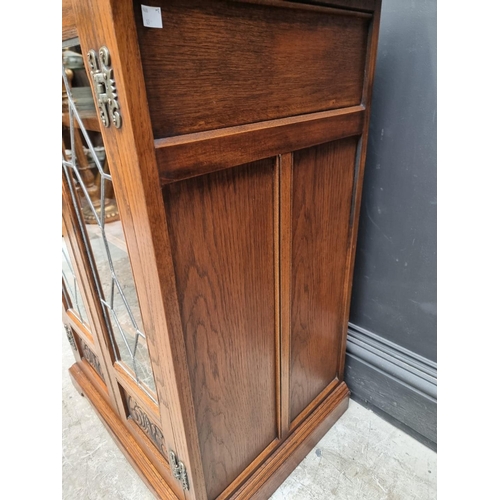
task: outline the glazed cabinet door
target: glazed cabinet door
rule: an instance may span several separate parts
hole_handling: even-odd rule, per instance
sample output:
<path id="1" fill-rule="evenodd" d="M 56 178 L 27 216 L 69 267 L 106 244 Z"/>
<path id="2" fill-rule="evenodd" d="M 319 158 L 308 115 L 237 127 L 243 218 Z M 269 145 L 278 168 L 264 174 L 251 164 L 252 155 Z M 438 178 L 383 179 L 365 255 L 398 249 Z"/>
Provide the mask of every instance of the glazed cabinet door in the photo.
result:
<path id="1" fill-rule="evenodd" d="M 63 320 L 69 341 L 74 351 L 76 364 L 69 370 L 78 388 L 88 396 L 100 415 L 115 434 L 126 433 L 132 437 L 128 453 L 149 463 L 149 475 L 138 469 L 152 489 L 176 494 L 181 499 L 189 486 L 188 479 L 174 477 L 174 468 L 179 459 L 170 455 L 177 450 L 170 415 L 166 410 L 170 396 L 165 396 L 163 372 L 153 366 L 160 357 L 158 344 L 153 342 L 148 332 L 155 331 L 154 310 L 148 300 L 149 282 L 140 263 L 141 257 L 132 251 L 130 242 L 139 240 L 147 246 L 147 239 L 138 237 L 129 202 L 115 181 L 115 173 L 125 174 L 126 167 L 102 139 L 110 125 L 119 133 L 121 126 L 107 104 L 99 109 L 99 100 L 95 98 L 94 74 L 107 72 L 112 79 L 111 60 L 107 51 L 99 46 L 94 53 L 81 48 L 79 39 L 73 39 L 63 52 L 63 111 L 62 115 L 63 141 L 63 259 Z M 165 335 L 166 327 L 163 323 L 160 334 Z"/>

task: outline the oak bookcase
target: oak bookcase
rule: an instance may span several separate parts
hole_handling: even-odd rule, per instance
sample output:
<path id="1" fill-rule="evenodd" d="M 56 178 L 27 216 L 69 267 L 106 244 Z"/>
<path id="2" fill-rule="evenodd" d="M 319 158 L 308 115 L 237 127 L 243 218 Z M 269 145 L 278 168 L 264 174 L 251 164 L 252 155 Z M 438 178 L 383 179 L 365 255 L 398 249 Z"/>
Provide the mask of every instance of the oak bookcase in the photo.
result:
<path id="1" fill-rule="evenodd" d="M 86 130 L 70 91 L 65 132 L 72 141 L 82 140 L 94 164 L 96 197 L 88 196 L 85 174 L 74 146 L 67 146 L 63 158 L 63 228 L 66 265 L 63 292 L 63 321 L 76 356 L 70 375 L 150 489 L 161 499 L 207 500 L 268 498 L 347 408 L 349 393 L 343 375 L 350 296 L 380 15 L 380 0 L 323 0 L 316 2 L 265 0 L 150 0 L 160 28 L 146 27 L 140 2 L 133 0 L 64 0 L 63 37 L 80 46 L 94 99 L 106 160 L 96 160 L 90 131 Z M 113 196 L 119 211 L 119 222 L 106 220 L 108 196 Z M 88 224 L 84 211 L 93 211 L 98 223 Z"/>

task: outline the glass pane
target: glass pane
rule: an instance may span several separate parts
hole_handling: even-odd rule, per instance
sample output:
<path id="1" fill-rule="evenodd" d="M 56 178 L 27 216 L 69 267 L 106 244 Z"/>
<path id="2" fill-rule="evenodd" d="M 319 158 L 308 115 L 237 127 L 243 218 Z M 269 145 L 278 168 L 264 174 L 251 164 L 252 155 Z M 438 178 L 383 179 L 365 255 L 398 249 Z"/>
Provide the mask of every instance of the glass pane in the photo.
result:
<path id="1" fill-rule="evenodd" d="M 115 357 L 125 364 L 138 384 L 145 386 L 155 392 L 155 387 L 142 319 L 119 212 L 114 194 L 112 178 L 110 174 L 100 132 L 99 119 L 94 107 L 90 87 L 78 49 L 74 52 L 68 51 L 62 54 L 67 67 L 63 69 L 63 123 L 67 125 L 63 135 L 63 170 L 70 186 L 72 199 L 80 219 L 80 224 L 90 259 L 113 346 Z"/>
<path id="2" fill-rule="evenodd" d="M 88 317 L 85 309 L 80 291 L 74 271 L 72 266 L 64 239 L 62 239 L 62 276 L 67 298 L 69 299 L 70 307 L 78 316 L 81 321 L 87 325 L 88 325 Z"/>

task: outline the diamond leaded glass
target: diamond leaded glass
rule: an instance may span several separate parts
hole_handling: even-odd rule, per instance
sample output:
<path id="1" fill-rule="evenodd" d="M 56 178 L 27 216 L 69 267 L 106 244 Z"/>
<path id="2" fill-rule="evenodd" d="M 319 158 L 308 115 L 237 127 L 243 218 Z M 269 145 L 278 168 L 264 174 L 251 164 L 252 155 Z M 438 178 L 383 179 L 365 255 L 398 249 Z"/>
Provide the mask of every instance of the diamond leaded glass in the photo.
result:
<path id="1" fill-rule="evenodd" d="M 123 363 L 139 385 L 147 388 L 146 392 L 151 396 L 151 391 L 155 394 L 155 385 L 133 276 L 118 208 L 114 198 L 112 178 L 108 169 L 104 148 L 93 145 L 92 139 L 100 137 L 97 130 L 87 130 L 89 124 L 97 123 L 97 114 L 85 104 L 86 91 L 82 88 L 72 88 L 68 76 L 68 70 L 63 67 L 63 84 L 66 94 L 66 118 L 67 129 L 66 134 L 70 138 L 65 142 L 69 147 L 64 151 L 62 165 L 70 189 L 72 201 L 75 206 L 80 227 L 87 250 L 113 347 L 115 357 Z M 78 60 L 77 56 L 73 56 L 72 61 Z M 79 107 L 77 101 L 84 104 Z"/>

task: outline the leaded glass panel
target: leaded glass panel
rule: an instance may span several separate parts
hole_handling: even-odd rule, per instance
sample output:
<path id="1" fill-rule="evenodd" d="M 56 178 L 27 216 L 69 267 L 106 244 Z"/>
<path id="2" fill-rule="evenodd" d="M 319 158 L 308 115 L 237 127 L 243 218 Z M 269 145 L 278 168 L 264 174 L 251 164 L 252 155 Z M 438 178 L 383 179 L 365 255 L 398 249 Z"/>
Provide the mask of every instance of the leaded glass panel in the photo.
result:
<path id="1" fill-rule="evenodd" d="M 140 387 L 146 387 L 155 393 L 155 386 L 142 318 L 118 207 L 114 195 L 112 178 L 108 169 L 106 156 L 99 130 L 99 123 L 89 87 L 73 87 L 69 82 L 79 68 L 83 69 L 83 60 L 79 66 L 77 53 L 67 54 L 62 60 L 71 61 L 71 70 L 63 67 L 63 97 L 63 114 L 68 113 L 62 123 L 67 123 L 65 150 L 63 154 L 63 171 L 69 184 L 73 203 L 76 209 L 103 310 L 112 342 L 115 357 L 123 362 Z M 81 75 L 86 79 L 84 69 Z"/>
<path id="2" fill-rule="evenodd" d="M 71 310 L 76 314 L 83 323 L 88 324 L 88 318 L 86 310 L 84 306 L 81 293 L 73 267 L 68 252 L 65 241 L 63 238 L 62 243 L 62 277 L 64 285 L 63 289 L 66 294 Z"/>

